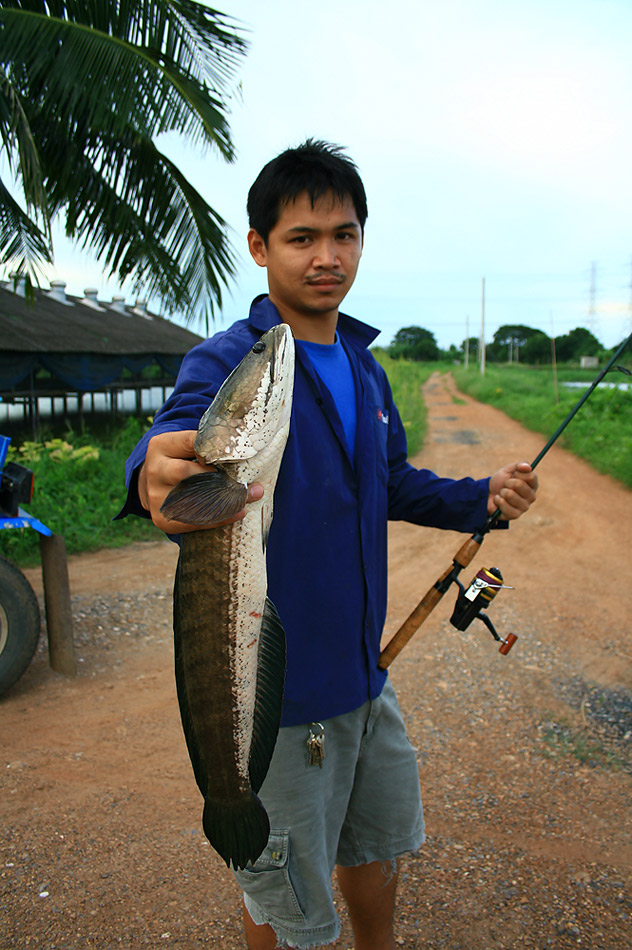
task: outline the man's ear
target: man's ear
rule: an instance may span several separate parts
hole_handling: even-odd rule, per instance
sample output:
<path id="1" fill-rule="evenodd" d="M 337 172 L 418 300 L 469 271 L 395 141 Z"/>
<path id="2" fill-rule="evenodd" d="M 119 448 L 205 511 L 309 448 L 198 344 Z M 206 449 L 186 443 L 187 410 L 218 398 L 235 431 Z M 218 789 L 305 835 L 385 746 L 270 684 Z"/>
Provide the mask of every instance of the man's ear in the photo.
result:
<path id="1" fill-rule="evenodd" d="M 258 232 L 254 229 L 250 229 L 247 237 L 248 245 L 250 253 L 254 260 L 259 266 L 264 267 L 267 265 L 267 248 L 264 240 Z"/>

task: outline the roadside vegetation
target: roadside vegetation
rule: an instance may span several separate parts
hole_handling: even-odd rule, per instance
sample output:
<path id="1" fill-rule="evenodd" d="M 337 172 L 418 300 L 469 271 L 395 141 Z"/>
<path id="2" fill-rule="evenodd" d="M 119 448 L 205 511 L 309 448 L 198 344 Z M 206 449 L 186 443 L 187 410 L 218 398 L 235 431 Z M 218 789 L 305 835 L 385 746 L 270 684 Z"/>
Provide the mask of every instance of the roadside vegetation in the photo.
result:
<path id="1" fill-rule="evenodd" d="M 459 389 L 480 401 L 493 405 L 531 430 L 542 433 L 545 442 L 556 430 L 595 378 L 596 371 L 567 366 L 558 368 L 556 387 L 552 367 L 525 367 L 514 365 L 488 365 L 483 377 L 477 367 L 451 367 Z M 615 384 L 625 379 L 614 371 L 599 386 L 565 430 L 558 443 L 587 461 L 598 471 L 610 475 L 632 489 L 632 392 L 604 386 L 606 382 Z M 585 388 L 566 385 L 572 383 L 585 383 Z"/>
<path id="2" fill-rule="evenodd" d="M 553 340 L 542 331 L 522 325 L 507 324 L 499 327 L 486 347 L 486 374 L 481 376 L 478 366 L 479 339 L 473 337 L 442 351 L 432 332 L 418 325 L 399 329 L 386 349 L 375 353 L 392 380 L 398 404 L 408 419 L 412 417 L 406 403 L 408 383 L 428 376 L 431 371 L 452 371 L 458 388 L 478 400 L 495 406 L 528 428 L 544 435 L 543 447 L 585 391 L 579 384 L 591 385 L 598 370 L 579 368 L 583 357 L 595 357 L 602 366 L 612 355 L 588 329 L 580 326 Z M 560 437 L 559 444 L 583 458 L 599 471 L 610 475 L 632 489 L 632 392 L 606 386 L 626 379 L 613 371 L 603 382 Z M 411 455 L 422 446 L 415 441 L 417 433 L 412 433 Z M 622 364 L 629 364 L 629 351 L 622 355 Z M 463 368 L 467 352 L 470 368 Z M 555 375 L 551 364 L 555 361 L 558 367 Z"/>
<path id="3" fill-rule="evenodd" d="M 477 400 L 494 406 L 529 429 L 543 434 L 543 447 L 595 378 L 598 371 L 571 365 L 558 367 L 556 380 L 551 366 L 522 366 L 518 364 L 487 364 L 485 376 L 481 375 L 478 366 L 471 364 L 467 370 L 461 365 L 446 360 L 427 362 L 393 357 L 392 348 L 372 351 L 387 373 L 407 432 L 410 456 L 421 450 L 426 430 L 426 413 L 420 388 L 432 372 L 452 372 L 459 389 Z M 613 371 L 602 383 L 568 426 L 558 443 L 587 461 L 600 472 L 610 475 L 632 489 L 632 392 L 605 387 L 604 383 L 616 383 L 628 379 Z"/>
<path id="4" fill-rule="evenodd" d="M 112 522 L 125 500 L 124 480 L 124 461 L 148 425 L 147 420 L 129 417 L 116 426 L 100 426 L 91 433 L 80 434 L 68 429 L 61 436 L 50 433 L 37 442 L 16 440 L 10 445 L 8 458 L 33 470 L 35 477 L 33 500 L 25 509 L 65 539 L 68 554 L 76 554 L 107 547 L 116 547 L 140 540 L 157 540 L 165 536 L 150 522 L 135 516 Z M 0 553 L 21 567 L 36 565 L 40 562 L 38 533 L 30 529 L 0 530 Z"/>

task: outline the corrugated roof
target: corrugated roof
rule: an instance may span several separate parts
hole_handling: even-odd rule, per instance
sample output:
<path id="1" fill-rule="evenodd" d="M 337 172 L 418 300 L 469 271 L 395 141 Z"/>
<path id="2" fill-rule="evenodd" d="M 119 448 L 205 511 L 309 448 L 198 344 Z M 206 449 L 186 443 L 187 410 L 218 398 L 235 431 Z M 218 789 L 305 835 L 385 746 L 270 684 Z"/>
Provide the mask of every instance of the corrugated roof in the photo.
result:
<path id="1" fill-rule="evenodd" d="M 121 313 L 111 304 L 98 301 L 99 310 L 82 298 L 66 295 L 66 304 L 51 296 L 49 292 L 37 289 L 32 302 L 15 293 L 12 282 L 10 286 L 0 285 L 0 351 L 20 353 L 76 353 L 108 355 L 166 354 L 183 355 L 202 340 L 200 336 L 155 314 L 143 316 L 131 306 L 125 306 L 125 313 Z"/>

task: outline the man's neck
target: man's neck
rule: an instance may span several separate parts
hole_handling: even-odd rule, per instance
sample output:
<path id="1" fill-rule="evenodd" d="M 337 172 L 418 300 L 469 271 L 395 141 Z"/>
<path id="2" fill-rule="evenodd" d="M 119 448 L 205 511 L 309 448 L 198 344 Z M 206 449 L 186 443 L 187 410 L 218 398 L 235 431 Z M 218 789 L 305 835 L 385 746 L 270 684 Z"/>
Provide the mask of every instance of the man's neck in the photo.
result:
<path id="1" fill-rule="evenodd" d="M 280 314 L 282 320 L 290 326 L 296 339 L 323 344 L 334 344 L 338 319 L 338 310 L 321 313 L 311 314 L 303 314 L 278 305 L 274 299 L 270 297 Z"/>

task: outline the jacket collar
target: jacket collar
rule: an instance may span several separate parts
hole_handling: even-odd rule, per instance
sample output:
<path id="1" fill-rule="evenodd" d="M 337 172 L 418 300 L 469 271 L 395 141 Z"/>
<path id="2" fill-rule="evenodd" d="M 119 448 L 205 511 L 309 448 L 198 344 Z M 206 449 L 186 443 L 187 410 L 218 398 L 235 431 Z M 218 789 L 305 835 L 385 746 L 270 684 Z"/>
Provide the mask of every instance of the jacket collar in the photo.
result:
<path id="1" fill-rule="evenodd" d="M 380 331 L 345 314 L 339 313 L 337 329 L 342 339 L 352 345 L 365 349 L 375 340 Z M 259 331 L 265 332 L 281 322 L 280 314 L 267 295 L 263 294 L 255 298 L 251 306 L 249 318 L 251 324 Z"/>

